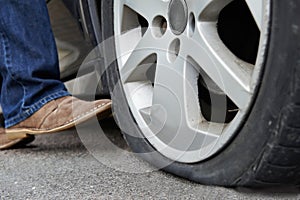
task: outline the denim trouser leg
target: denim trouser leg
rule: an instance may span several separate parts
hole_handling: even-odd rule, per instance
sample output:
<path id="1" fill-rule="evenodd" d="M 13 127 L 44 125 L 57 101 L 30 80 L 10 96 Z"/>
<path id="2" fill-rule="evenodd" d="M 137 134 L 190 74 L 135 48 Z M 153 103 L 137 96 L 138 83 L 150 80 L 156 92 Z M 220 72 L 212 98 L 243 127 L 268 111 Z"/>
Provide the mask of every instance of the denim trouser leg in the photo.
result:
<path id="1" fill-rule="evenodd" d="M 59 73 L 57 52 L 51 28 L 46 4 L 44 0 L 0 0 L 0 68 L 2 84 L 1 87 L 1 104 L 5 120 L 5 126 L 10 127 L 26 119 L 48 102 L 52 100 L 60 97 L 69 95 L 63 83 L 59 81 Z"/>

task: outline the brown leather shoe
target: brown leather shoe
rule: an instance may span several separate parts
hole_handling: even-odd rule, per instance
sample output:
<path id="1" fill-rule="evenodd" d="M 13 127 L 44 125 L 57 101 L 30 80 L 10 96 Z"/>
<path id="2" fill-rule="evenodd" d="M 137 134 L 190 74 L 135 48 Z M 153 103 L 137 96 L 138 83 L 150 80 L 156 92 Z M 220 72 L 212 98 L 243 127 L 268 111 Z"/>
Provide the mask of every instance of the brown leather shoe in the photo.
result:
<path id="1" fill-rule="evenodd" d="M 20 147 L 25 145 L 33 141 L 36 138 L 32 135 L 28 135 L 24 133 L 23 135 L 20 134 L 18 139 L 12 139 L 9 137 L 8 136 L 10 135 L 7 135 L 5 130 L 4 128 L 0 128 L 0 150 L 2 150 L 16 147 Z"/>
<path id="2" fill-rule="evenodd" d="M 67 96 L 51 101 L 45 105 L 39 110 L 31 116 L 25 120 L 14 126 L 6 129 L 6 133 L 9 139 L 16 139 L 22 137 L 24 133 L 32 135 L 50 133 L 58 132 L 74 127 L 74 126 L 87 120 L 94 116 L 102 117 L 103 118 L 107 116 L 111 113 L 111 100 L 106 99 L 102 100 L 92 101 L 94 102 L 84 101 L 79 99 L 71 96 Z"/>

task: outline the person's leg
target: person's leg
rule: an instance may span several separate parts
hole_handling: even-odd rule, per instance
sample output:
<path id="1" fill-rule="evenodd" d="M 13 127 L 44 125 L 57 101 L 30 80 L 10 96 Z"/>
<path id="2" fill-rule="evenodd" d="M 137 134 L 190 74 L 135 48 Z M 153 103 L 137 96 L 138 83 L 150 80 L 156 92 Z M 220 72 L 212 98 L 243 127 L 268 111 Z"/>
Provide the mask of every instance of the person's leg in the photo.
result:
<path id="1" fill-rule="evenodd" d="M 92 102 L 83 101 L 69 95 L 65 88 L 64 84 L 59 80 L 59 73 L 57 53 L 53 35 L 50 24 L 47 8 L 44 0 L 28 0 L 24 1 L 14 0 L 0 0 L 0 73 L 2 78 L 1 97 L 1 103 L 4 115 L 6 129 L 0 129 L 0 150 L 4 149 L 21 142 L 28 141 L 33 138 L 31 135 L 57 132 L 73 127 L 78 124 L 87 120 L 94 116 L 103 117 L 110 114 L 111 100 L 99 100 Z"/>
<path id="2" fill-rule="evenodd" d="M 34 135 L 30 135 L 26 133 L 22 134 L 24 135 L 19 135 L 18 139 L 10 138 L 8 134 L 6 134 L 6 131 L 4 127 L 4 118 L 2 112 L 0 114 L 0 150 L 8 149 L 14 147 L 20 147 L 24 146 L 29 143 L 31 143 L 35 139 Z M 1 90 L 2 80 L 1 73 L 0 75 L 0 93 L 1 95 Z"/>
<path id="3" fill-rule="evenodd" d="M 54 38 L 52 33 L 45 0 L 28 0 L 24 1 L 14 0 L 0 0 L 0 70 L 2 78 L 1 99 L 1 103 L 5 120 L 5 124 L 6 128 L 10 127 L 26 119 L 50 101 L 57 98 L 69 95 L 64 86 L 59 80 L 59 73 L 57 53 Z"/>

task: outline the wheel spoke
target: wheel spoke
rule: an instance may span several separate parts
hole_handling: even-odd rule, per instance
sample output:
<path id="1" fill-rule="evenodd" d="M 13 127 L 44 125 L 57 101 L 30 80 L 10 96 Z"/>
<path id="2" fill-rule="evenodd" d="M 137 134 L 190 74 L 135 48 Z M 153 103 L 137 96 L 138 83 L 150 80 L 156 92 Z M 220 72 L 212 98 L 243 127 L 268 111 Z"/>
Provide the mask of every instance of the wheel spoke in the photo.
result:
<path id="1" fill-rule="evenodd" d="M 149 63 L 155 62 L 155 58 L 158 54 L 162 52 L 166 52 L 170 41 L 173 37 L 171 33 L 167 32 L 164 36 L 164 38 L 155 38 L 151 32 L 153 30 L 148 29 L 142 37 L 140 30 L 135 29 L 123 34 L 120 38 L 120 47 L 123 55 L 121 59 L 122 63 L 121 73 L 124 77 L 124 81 L 131 81 L 135 80 L 136 82 L 138 78 L 144 78 L 145 73 L 150 67 Z M 127 35 L 134 35 L 135 40 L 131 40 Z M 135 77 L 129 77 L 134 75 Z M 143 76 L 141 77 L 136 77 L 137 76 Z M 131 78 L 130 80 L 127 78 Z"/>
<path id="2" fill-rule="evenodd" d="M 183 72 L 184 72 L 185 64 L 182 59 L 178 59 L 172 64 L 169 63 L 166 58 L 167 54 L 166 52 L 164 57 L 163 54 L 159 54 L 158 60 L 155 77 L 154 83 L 153 100 L 153 104 L 162 105 L 167 111 L 171 111 L 171 110 L 175 111 L 174 108 L 179 108 L 175 110 L 178 112 L 174 116 L 175 124 L 181 124 L 184 119 L 182 117 L 183 113 L 181 113 L 184 106 L 184 84 L 185 78 Z"/>
<path id="3" fill-rule="evenodd" d="M 199 144 L 204 146 L 209 144 L 214 141 L 219 136 L 213 135 L 199 129 L 202 120 L 201 119 L 199 104 L 198 99 L 198 94 L 189 76 L 192 73 L 186 72 L 186 60 L 178 56 L 174 63 L 170 64 L 162 53 L 158 58 L 153 95 L 153 107 L 158 105 L 163 108 L 166 115 L 166 120 L 163 122 L 153 124 L 160 124 L 165 123 L 157 135 L 164 143 L 173 148 L 183 151 L 192 151 L 199 148 Z M 151 119 L 155 121 L 162 120 L 162 112 L 151 112 Z M 194 111 L 194 115 L 189 115 L 187 114 Z"/>
<path id="4" fill-rule="evenodd" d="M 153 18 L 158 15 L 165 16 L 167 16 L 168 4 L 169 3 L 161 0 L 145 0 L 141 1 L 137 0 L 124 0 L 124 4 L 142 16 L 151 24 Z"/>
<path id="5" fill-rule="evenodd" d="M 253 18 L 254 18 L 259 29 L 261 30 L 262 25 L 263 21 L 263 5 L 264 1 L 247 0 L 246 1 L 246 2 L 252 14 Z"/>
<path id="6" fill-rule="evenodd" d="M 228 3 L 232 1 L 233 0 L 187 0 L 188 9 L 191 11 L 193 11 L 198 18 L 199 16 L 200 21 L 216 21 L 218 17 L 219 13 Z"/>
<path id="7" fill-rule="evenodd" d="M 194 12 L 196 16 L 199 16 L 200 21 L 217 21 L 220 11 L 228 4 L 233 0 L 187 0 L 187 4 L 189 8 L 189 10 Z M 263 22 L 263 7 L 264 1 L 246 0 L 245 0 L 251 12 L 253 17 L 255 20 L 257 25 L 260 30 Z"/>
<path id="8" fill-rule="evenodd" d="M 242 61 L 232 54 L 224 45 L 220 40 L 216 31 L 215 23 L 202 23 L 200 29 L 205 30 L 200 33 L 197 33 L 193 39 L 184 38 L 183 47 L 183 53 L 190 57 L 197 63 L 198 67 L 202 68 L 207 75 L 222 89 L 224 93 L 228 95 L 235 104 L 241 109 L 245 108 L 249 101 L 251 97 L 251 87 L 250 89 L 251 75 L 253 70 L 253 66 Z"/>

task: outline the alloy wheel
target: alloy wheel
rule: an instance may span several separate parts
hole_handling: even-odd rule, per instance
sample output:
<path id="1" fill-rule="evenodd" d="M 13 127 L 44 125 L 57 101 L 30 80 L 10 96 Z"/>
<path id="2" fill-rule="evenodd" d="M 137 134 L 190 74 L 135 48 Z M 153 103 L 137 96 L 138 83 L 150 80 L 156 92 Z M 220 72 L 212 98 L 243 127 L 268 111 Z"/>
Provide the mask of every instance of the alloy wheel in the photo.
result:
<path id="1" fill-rule="evenodd" d="M 270 1 L 266 0 L 262 1 L 240 0 L 120 0 L 114 2 L 114 28 L 117 59 L 121 80 L 129 107 L 137 123 L 143 134 L 155 149 L 170 159 L 185 163 L 192 163 L 204 160 L 221 150 L 234 136 L 246 117 L 259 86 L 259 82 L 262 71 L 262 65 L 267 37 Z"/>

